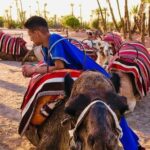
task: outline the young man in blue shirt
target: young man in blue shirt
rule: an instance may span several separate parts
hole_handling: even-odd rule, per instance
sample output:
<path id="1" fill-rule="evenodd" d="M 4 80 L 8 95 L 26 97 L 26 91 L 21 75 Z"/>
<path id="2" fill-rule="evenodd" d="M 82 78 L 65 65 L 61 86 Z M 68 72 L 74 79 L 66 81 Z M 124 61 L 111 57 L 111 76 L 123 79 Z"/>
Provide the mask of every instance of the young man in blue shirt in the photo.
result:
<path id="1" fill-rule="evenodd" d="M 48 70 L 48 72 L 52 72 L 54 70 L 64 69 L 64 68 L 68 69 L 87 70 L 95 70 L 99 71 L 107 77 L 110 77 L 108 73 L 100 66 L 93 60 L 91 58 L 84 54 L 85 53 L 68 41 L 68 40 L 57 34 L 50 34 L 48 29 L 48 25 L 45 19 L 41 17 L 37 16 L 33 16 L 27 20 L 24 26 L 28 29 L 28 33 L 32 42 L 36 45 L 42 45 L 43 49 L 44 59 L 45 63 L 50 67 L 44 66 L 38 66 L 24 65 L 22 68 L 23 75 L 26 77 L 30 77 L 35 73 L 45 74 Z"/>

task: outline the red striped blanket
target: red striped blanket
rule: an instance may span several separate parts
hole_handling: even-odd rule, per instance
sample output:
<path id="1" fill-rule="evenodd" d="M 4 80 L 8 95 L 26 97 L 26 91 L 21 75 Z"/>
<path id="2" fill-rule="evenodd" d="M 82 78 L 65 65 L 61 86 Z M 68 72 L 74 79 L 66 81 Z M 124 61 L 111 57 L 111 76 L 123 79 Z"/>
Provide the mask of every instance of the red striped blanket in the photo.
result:
<path id="1" fill-rule="evenodd" d="M 103 38 L 103 41 L 109 42 L 109 43 L 113 44 L 116 52 L 120 49 L 122 43 L 122 39 L 120 35 L 119 35 L 115 33 L 111 32 L 110 33 L 106 33 Z"/>
<path id="2" fill-rule="evenodd" d="M 25 47 L 26 42 L 21 38 L 19 37 L 13 37 L 8 34 L 6 34 L 2 32 L 0 32 L 0 52 L 1 52 L 12 55 L 20 55 L 21 51 L 22 48 Z"/>
<path id="3" fill-rule="evenodd" d="M 146 48 L 140 43 L 136 43 L 131 42 L 133 43 L 124 43 L 121 47 L 120 49 L 112 59 L 109 64 L 108 69 L 111 72 L 115 70 L 133 74 L 134 78 L 134 83 L 135 81 L 136 88 L 139 93 L 139 94 L 141 97 L 147 95 L 147 94 L 150 89 L 150 55 Z"/>
<path id="4" fill-rule="evenodd" d="M 72 40 L 71 43 L 73 44 L 81 50 L 83 50 L 81 51 L 85 50 L 85 53 L 90 57 L 95 60 L 96 60 L 97 56 L 95 52 L 96 52 L 97 48 L 96 50 L 92 45 L 92 41 L 88 41 L 90 42 L 90 45 L 84 41 L 85 42 L 81 42 L 80 40 L 81 44 L 79 42 Z"/>
<path id="5" fill-rule="evenodd" d="M 53 71 L 55 72 L 44 74 L 46 75 L 36 75 L 31 78 L 29 85 L 25 94 L 24 97 L 21 108 L 22 119 L 21 119 L 19 127 L 19 134 L 23 135 L 28 127 L 29 125 L 38 101 L 38 100 L 41 96 L 45 96 L 49 95 L 54 96 L 59 96 L 64 94 L 64 79 L 65 75 L 69 72 L 71 76 L 74 80 L 78 78 L 78 77 L 81 73 L 80 71 L 67 69 L 62 69 L 64 70 Z"/>

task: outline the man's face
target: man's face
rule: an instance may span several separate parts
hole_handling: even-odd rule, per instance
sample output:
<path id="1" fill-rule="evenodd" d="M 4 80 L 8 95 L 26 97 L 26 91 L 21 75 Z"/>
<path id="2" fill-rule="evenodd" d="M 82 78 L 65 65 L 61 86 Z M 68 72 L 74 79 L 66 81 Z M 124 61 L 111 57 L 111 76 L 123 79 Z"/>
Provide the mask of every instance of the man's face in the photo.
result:
<path id="1" fill-rule="evenodd" d="M 28 31 L 28 35 L 30 36 L 30 40 L 36 45 L 38 45 L 36 46 L 42 45 L 42 40 L 41 35 L 39 30 L 33 30 L 35 31 L 29 30 Z"/>

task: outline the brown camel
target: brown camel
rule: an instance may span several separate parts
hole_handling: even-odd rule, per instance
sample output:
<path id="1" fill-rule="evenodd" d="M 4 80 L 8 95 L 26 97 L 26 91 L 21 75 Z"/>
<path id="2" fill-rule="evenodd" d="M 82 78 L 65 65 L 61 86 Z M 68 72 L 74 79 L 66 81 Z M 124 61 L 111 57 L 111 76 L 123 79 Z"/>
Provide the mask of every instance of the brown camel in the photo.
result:
<path id="1" fill-rule="evenodd" d="M 62 102 L 61 104 L 56 107 L 50 116 L 46 120 L 42 125 L 36 126 L 31 125 L 28 129 L 25 134 L 26 136 L 31 142 L 33 144 L 37 147 L 37 150 L 51 150 L 49 149 L 56 150 L 67 150 L 72 149 L 71 144 L 69 133 L 68 131 L 72 129 L 72 126 L 74 126 L 74 122 L 70 120 L 65 123 L 63 127 L 62 122 L 66 117 L 66 115 L 64 111 L 65 104 L 68 99 L 68 97 L 66 97 Z M 78 78 L 78 81 L 82 81 L 78 84 L 78 88 L 76 92 L 79 90 L 81 91 L 84 90 L 85 85 L 84 87 L 85 82 L 82 82 L 83 78 L 85 78 L 86 74 L 90 74 L 91 78 L 90 77 L 87 79 L 91 79 L 90 84 L 94 82 L 91 87 L 93 89 L 91 93 L 88 93 L 92 96 L 96 98 L 96 93 L 102 93 L 99 95 L 103 96 L 100 98 L 107 97 L 108 100 L 111 99 L 114 89 L 110 81 L 107 81 L 107 80 L 104 76 L 99 73 L 91 72 L 88 73 L 86 72 Z M 104 120 L 104 123 L 99 129 L 103 126 L 107 129 L 106 123 L 109 127 L 107 131 L 111 133 L 113 136 L 117 135 L 118 137 L 118 133 L 115 134 L 116 130 L 114 126 L 114 120 L 112 116 L 108 111 L 103 104 L 101 105 L 99 104 L 92 107 L 89 114 L 93 116 L 93 111 L 97 110 L 97 111 L 101 110 L 101 112 L 103 115 L 103 117 L 101 121 L 102 123 Z M 70 77 L 66 76 L 65 81 L 65 90 L 66 96 L 68 95 L 69 97 L 72 88 L 73 82 L 70 78 Z M 122 114 L 126 109 L 124 109 L 126 105 L 122 105 L 120 102 L 120 106 L 124 106 L 118 109 L 118 107 L 114 105 L 114 108 L 119 117 L 121 115 L 120 111 L 123 110 Z M 98 137 L 94 140 L 97 141 L 97 146 L 101 146 L 102 140 L 100 143 Z M 117 101 L 121 102 L 119 97 L 115 95 L 113 95 L 113 97 L 117 97 Z M 112 142 L 112 145 L 117 142 L 117 138 L 114 138 L 114 142 Z M 85 142 L 85 146 L 81 149 L 86 150 L 88 150 L 86 148 L 87 146 Z M 91 121 L 89 120 L 92 118 L 87 116 L 87 119 L 85 117 L 85 120 Z M 101 84 L 94 84 L 98 82 L 96 81 L 100 81 Z M 80 126 L 84 129 L 84 124 Z M 109 137 L 105 139 L 110 139 L 110 135 Z M 113 103 L 109 104 L 113 106 Z M 78 132 L 82 134 L 84 132 Z M 100 88 L 97 90 L 98 86 Z M 107 93 L 106 91 L 111 91 Z M 85 102 L 85 104 L 89 101 Z M 114 132 L 112 130 L 113 128 Z M 74 87 L 73 90 L 74 92 Z M 107 116 L 106 118 L 104 117 Z M 91 131 L 90 129 L 89 132 Z M 117 147 L 119 146 L 114 146 Z"/>

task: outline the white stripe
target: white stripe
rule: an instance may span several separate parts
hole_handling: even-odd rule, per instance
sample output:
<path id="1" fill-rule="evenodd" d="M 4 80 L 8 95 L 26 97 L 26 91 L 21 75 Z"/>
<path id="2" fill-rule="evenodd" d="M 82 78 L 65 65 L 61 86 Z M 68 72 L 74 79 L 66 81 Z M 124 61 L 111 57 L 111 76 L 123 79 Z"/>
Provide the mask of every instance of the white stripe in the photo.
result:
<path id="1" fill-rule="evenodd" d="M 9 39 L 7 41 L 6 48 L 10 55 L 10 50 L 8 48 L 8 44 L 11 39 L 9 36 Z"/>
<path id="2" fill-rule="evenodd" d="M 15 50 L 16 43 L 16 39 L 13 44 L 13 49 L 12 54 L 14 54 Z"/>
<path id="3" fill-rule="evenodd" d="M 0 45 L 0 47 L 3 49 L 1 46 L 3 45 L 1 44 L 4 43 L 4 39 L 2 38 L 4 38 L 5 34 L 3 34 L 1 38 Z M 3 39 L 3 42 L 2 41 Z"/>
<path id="4" fill-rule="evenodd" d="M 53 79 L 49 79 L 42 83 L 36 90 L 26 105 L 22 111 L 22 118 L 24 116 L 26 112 L 29 108 L 31 104 L 35 98 L 36 94 L 40 91 L 45 83 L 53 83 L 58 82 L 56 83 L 60 82 L 64 82 L 64 78 L 51 78 Z M 77 78 L 76 76 L 75 78 L 71 78 L 74 80 L 78 79 Z"/>

